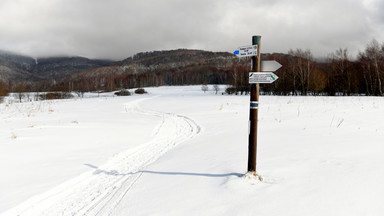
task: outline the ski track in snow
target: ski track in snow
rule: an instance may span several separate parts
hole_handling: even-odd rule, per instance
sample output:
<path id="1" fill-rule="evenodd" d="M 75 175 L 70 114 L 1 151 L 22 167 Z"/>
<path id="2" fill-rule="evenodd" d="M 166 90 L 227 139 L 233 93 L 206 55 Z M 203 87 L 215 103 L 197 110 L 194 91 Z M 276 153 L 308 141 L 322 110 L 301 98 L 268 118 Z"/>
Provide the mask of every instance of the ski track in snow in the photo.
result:
<path id="1" fill-rule="evenodd" d="M 133 113 L 156 116 L 162 118 L 162 123 L 153 131 L 153 139 L 145 144 L 138 147 L 119 154 L 110 159 L 107 163 L 100 167 L 96 167 L 92 165 L 85 164 L 95 169 L 94 171 L 85 173 L 45 193 L 36 196 L 30 199 L 16 207 L 3 213 L 2 216 L 12 216 L 17 215 L 21 216 L 40 215 L 44 216 L 57 215 L 112 215 L 120 202 L 140 177 L 144 168 L 154 162 L 168 151 L 184 141 L 192 138 L 200 132 L 200 127 L 191 119 L 185 116 L 169 113 L 164 113 L 140 108 L 139 103 L 146 99 L 140 99 L 135 101 L 125 104 L 125 111 L 128 113 Z"/>

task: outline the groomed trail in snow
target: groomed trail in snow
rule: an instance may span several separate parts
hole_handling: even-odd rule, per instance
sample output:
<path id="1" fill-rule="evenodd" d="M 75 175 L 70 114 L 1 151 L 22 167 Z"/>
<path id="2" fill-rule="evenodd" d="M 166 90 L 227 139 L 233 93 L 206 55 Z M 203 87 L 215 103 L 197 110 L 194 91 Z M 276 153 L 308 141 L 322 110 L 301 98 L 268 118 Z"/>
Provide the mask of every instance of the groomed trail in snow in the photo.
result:
<path id="1" fill-rule="evenodd" d="M 211 85 L 205 94 L 199 86 L 164 86 L 147 89 L 148 95 L 133 95 L 129 97 L 114 97 L 112 93 L 87 93 L 85 97 L 67 100 L 14 103 L 3 102 L 0 106 L 0 214 L 16 216 L 98 215 L 123 216 L 161 215 L 170 216 L 218 215 L 229 216 L 235 215 L 334 216 L 382 216 L 384 211 L 384 174 L 383 170 L 384 158 L 384 97 L 260 96 L 257 170 L 263 181 L 245 178 L 243 174 L 247 171 L 249 119 L 249 95 L 228 95 L 216 94 Z M 220 86 L 223 92 L 226 86 Z"/>
<path id="2" fill-rule="evenodd" d="M 166 113 L 143 109 L 138 105 L 144 100 L 152 99 L 150 98 L 136 100 L 125 104 L 125 112 L 138 114 L 155 116 L 162 119 L 162 123 L 153 130 L 153 138 L 148 142 L 138 147 L 119 154 L 110 159 L 105 165 L 99 167 L 89 164 L 84 164 L 94 169 L 93 171 L 85 173 L 43 194 L 33 197 L 20 205 L 1 214 L 3 216 L 12 216 L 17 215 L 21 216 L 42 215 L 112 215 L 115 208 L 129 191 L 142 174 L 141 170 L 150 164 L 154 162 L 168 151 L 183 142 L 196 136 L 201 131 L 200 126 L 188 117 L 171 113 Z"/>

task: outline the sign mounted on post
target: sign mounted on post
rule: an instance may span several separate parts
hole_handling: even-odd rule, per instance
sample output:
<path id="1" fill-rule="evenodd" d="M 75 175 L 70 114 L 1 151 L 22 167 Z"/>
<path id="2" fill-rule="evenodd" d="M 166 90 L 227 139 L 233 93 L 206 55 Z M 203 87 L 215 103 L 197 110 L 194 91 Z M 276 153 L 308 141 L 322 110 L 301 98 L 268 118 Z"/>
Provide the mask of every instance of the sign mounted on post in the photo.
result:
<path id="1" fill-rule="evenodd" d="M 279 78 L 273 72 L 277 70 L 281 67 L 281 64 L 275 61 L 261 61 L 261 55 L 260 51 L 261 43 L 261 36 L 257 35 L 252 37 L 252 46 L 241 46 L 233 53 L 239 57 L 251 57 L 251 72 L 249 73 L 250 93 L 250 109 L 249 122 L 248 157 L 248 174 L 252 175 L 256 177 L 261 181 L 263 179 L 256 173 L 257 145 L 258 111 L 259 105 L 259 99 L 260 83 L 272 83 Z"/>
<path id="2" fill-rule="evenodd" d="M 283 66 L 278 62 L 274 60 L 265 60 L 261 61 L 260 71 L 263 72 L 274 72 L 279 69 L 279 68 Z"/>
<path id="3" fill-rule="evenodd" d="M 275 74 L 273 72 L 279 69 L 282 65 L 279 63 L 273 60 L 265 60 L 260 62 L 260 71 L 262 72 L 250 72 L 249 75 L 249 82 L 250 84 L 261 83 L 267 84 L 272 83 L 278 79 L 278 76 Z"/>
<path id="4" fill-rule="evenodd" d="M 234 54 L 238 56 L 239 57 L 243 57 L 256 56 L 257 54 L 257 46 L 255 45 L 250 45 L 248 46 L 244 46 L 237 48 L 239 49 L 235 51 Z"/>
<path id="5" fill-rule="evenodd" d="M 249 75 L 249 82 L 250 84 L 259 83 L 272 83 L 278 79 L 278 76 L 272 72 L 250 72 Z"/>

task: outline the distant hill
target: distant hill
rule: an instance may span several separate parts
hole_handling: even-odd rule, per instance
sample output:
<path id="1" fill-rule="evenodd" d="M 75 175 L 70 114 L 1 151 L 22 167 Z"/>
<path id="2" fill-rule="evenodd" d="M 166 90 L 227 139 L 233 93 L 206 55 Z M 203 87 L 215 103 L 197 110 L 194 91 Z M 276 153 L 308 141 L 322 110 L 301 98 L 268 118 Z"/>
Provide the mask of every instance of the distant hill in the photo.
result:
<path id="1" fill-rule="evenodd" d="M 61 57 L 33 58 L 9 52 L 0 51 L 0 80 L 7 81 L 23 82 L 26 81 L 30 82 L 46 80 L 60 80 L 62 79 L 75 81 L 92 77 L 136 75 L 152 73 L 161 74 L 162 78 L 162 84 L 184 84 L 189 82 L 179 82 L 171 77 L 180 77 L 182 72 L 183 79 L 189 79 L 192 73 L 200 73 L 199 77 L 203 73 L 211 74 L 214 71 L 227 69 L 240 60 L 231 53 L 223 52 L 214 52 L 199 50 L 177 49 L 179 50 L 159 51 L 147 52 L 139 53 L 122 61 L 116 62 L 105 60 L 94 60 L 82 57 Z M 211 75 L 211 81 L 216 76 Z"/>
<path id="2" fill-rule="evenodd" d="M 108 91 L 112 91 L 116 89 L 167 85 L 188 85 L 206 83 L 228 83 L 232 76 L 230 75 L 234 70 L 234 66 L 242 66 L 244 62 L 231 53 L 225 52 L 213 52 L 200 50 L 178 49 L 179 50 L 158 51 L 139 53 L 129 58 L 109 66 L 94 68 L 70 75 L 57 82 L 64 86 L 72 85 L 71 89 L 80 89 L 83 91 L 92 91 L 98 89 L 103 89 Z"/>
<path id="3" fill-rule="evenodd" d="M 250 69 L 250 58 L 238 58 L 234 54 L 226 52 L 215 52 L 200 50 L 178 49 L 176 50 L 142 52 L 121 61 L 116 62 L 104 60 L 93 60 L 82 57 L 57 57 L 41 58 L 35 59 L 28 57 L 7 52 L 1 52 L 0 59 L 0 79 L 4 80 L 19 81 L 47 81 L 45 86 L 52 86 L 52 80 L 55 80 L 54 85 L 58 86 L 62 89 L 85 91 L 104 90 L 112 91 L 118 89 L 150 86 L 173 85 L 189 85 L 205 83 L 210 84 L 221 84 L 230 83 L 236 86 L 236 88 L 245 90 L 248 89 L 248 73 Z M 287 62 L 288 55 L 284 54 L 275 53 L 273 54 L 263 54 L 261 59 L 280 59 L 281 62 Z"/>
<path id="4" fill-rule="evenodd" d="M 36 64 L 34 59 L 30 57 L 28 57 L 13 53 L 0 50 L 0 80 L 6 81 L 31 80 L 37 80 L 38 78 L 33 75 L 32 71 L 35 65 Z"/>
<path id="5" fill-rule="evenodd" d="M 10 52 L 0 51 L 0 80 L 7 81 L 35 81 L 53 79 L 58 79 L 81 71 L 86 70 L 93 68 L 111 65 L 114 61 L 102 60 L 93 60 L 81 57 L 59 57 L 41 58 L 35 59 L 30 57 L 17 54 Z"/>
<path id="6" fill-rule="evenodd" d="M 114 63 L 113 61 L 105 60 L 94 60 L 82 57 L 52 57 L 48 58 L 41 58 L 37 59 L 37 63 L 32 71 L 33 75 L 40 77 L 44 79 L 57 79 L 86 70 L 110 65 Z"/>
<path id="7" fill-rule="evenodd" d="M 161 72 L 165 70 L 171 71 L 185 70 L 192 67 L 194 68 L 208 66 L 218 68 L 224 68 L 233 64 L 233 61 L 238 58 L 231 53 L 223 52 L 214 52 L 199 50 L 177 49 L 179 50 L 159 51 L 147 52 L 139 53 L 133 56 L 109 66 L 105 67 L 94 68 L 77 74 L 73 74 L 71 78 L 80 77 L 92 77 L 111 74 L 117 75 L 128 74 L 139 74 L 151 72 Z"/>
<path id="8" fill-rule="evenodd" d="M 199 50 L 180 49 L 176 50 L 143 52 L 118 62 L 88 59 L 83 57 L 53 57 L 36 59 L 8 52 L 0 51 L 0 83 L 11 91 L 15 85 L 29 85 L 29 90 L 44 91 L 75 91 L 79 92 L 96 91 L 111 91 L 143 87 L 169 85 L 223 84 L 231 84 L 236 92 L 245 93 L 249 91 L 249 76 L 251 62 L 249 58 L 238 58 L 234 54 L 226 52 L 215 52 Z M 269 85 L 261 85 L 259 90 L 265 94 L 296 95 L 369 95 L 382 96 L 384 87 L 384 77 L 383 73 L 384 63 L 372 57 L 372 53 L 366 51 L 358 61 L 354 61 L 338 56 L 326 61 L 318 62 L 312 59 L 312 53 L 298 49 L 287 54 L 281 53 L 261 54 L 261 60 L 276 60 L 283 66 L 274 73 L 279 77 L 279 81 Z M 17 83 L 28 81 L 30 83 Z"/>

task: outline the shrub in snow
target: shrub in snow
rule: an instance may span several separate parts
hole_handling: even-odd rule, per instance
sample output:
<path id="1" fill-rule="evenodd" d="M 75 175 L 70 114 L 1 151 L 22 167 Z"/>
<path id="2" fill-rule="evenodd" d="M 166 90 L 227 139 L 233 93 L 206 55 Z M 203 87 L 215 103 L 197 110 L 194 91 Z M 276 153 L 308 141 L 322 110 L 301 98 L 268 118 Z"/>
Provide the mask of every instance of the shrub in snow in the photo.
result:
<path id="1" fill-rule="evenodd" d="M 67 92 L 49 92 L 51 93 L 47 93 L 39 95 L 40 100 L 44 100 L 61 99 L 69 99 L 73 97 L 73 95 L 71 93 Z"/>
<path id="2" fill-rule="evenodd" d="M 145 94 L 148 93 L 144 90 L 146 89 L 141 88 L 139 88 L 135 90 L 135 94 Z"/>
<path id="3" fill-rule="evenodd" d="M 226 88 L 225 92 L 230 95 L 236 93 L 236 88 L 231 86 L 231 87 Z"/>
<path id="4" fill-rule="evenodd" d="M 115 95 L 120 96 L 130 96 L 131 94 L 128 90 L 124 89 L 123 89 L 119 91 L 114 93 Z"/>

